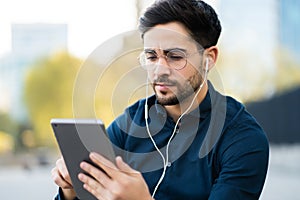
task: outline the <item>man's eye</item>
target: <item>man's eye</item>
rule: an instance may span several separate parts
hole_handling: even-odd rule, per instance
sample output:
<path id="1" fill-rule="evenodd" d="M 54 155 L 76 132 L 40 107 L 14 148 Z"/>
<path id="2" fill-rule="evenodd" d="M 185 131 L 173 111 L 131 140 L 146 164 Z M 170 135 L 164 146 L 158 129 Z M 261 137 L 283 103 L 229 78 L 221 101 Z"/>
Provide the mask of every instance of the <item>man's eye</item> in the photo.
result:
<path id="1" fill-rule="evenodd" d="M 156 61 L 157 60 L 157 56 L 154 54 L 146 54 L 146 59 L 150 61 Z"/>
<path id="2" fill-rule="evenodd" d="M 168 53 L 168 55 L 167 55 L 169 59 L 174 60 L 172 61 L 177 61 L 181 60 L 185 58 L 184 54 L 180 53 L 172 52 L 173 53 Z"/>

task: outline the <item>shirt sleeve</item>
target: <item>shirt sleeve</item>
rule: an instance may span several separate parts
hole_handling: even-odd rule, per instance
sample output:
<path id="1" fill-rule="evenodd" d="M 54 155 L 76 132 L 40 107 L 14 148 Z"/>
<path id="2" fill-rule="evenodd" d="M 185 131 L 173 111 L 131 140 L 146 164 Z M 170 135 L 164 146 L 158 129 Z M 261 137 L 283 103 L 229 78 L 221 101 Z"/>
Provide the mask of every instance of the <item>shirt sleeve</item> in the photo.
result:
<path id="1" fill-rule="evenodd" d="M 63 195 L 62 190 L 63 189 L 59 188 L 58 193 L 55 197 L 54 200 L 65 200 L 64 196 Z M 81 200 L 79 199 L 77 197 L 72 200 Z"/>
<path id="2" fill-rule="evenodd" d="M 262 129 L 257 124 L 247 125 L 242 123 L 233 128 L 234 130 L 231 134 L 224 137 L 218 155 L 219 165 L 219 175 L 215 181 L 210 195 L 209 200 L 229 200 L 227 199 L 236 200 L 240 199 L 247 200 L 255 200 L 259 199 L 265 180 L 268 167 L 269 151 L 269 145 L 266 137 Z"/>

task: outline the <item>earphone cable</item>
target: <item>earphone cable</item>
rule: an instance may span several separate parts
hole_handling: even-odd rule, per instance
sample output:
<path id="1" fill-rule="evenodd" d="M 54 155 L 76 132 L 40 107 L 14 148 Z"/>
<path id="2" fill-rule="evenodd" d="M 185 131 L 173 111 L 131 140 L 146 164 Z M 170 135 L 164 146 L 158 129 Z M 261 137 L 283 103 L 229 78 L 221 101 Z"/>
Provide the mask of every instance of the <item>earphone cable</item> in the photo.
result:
<path id="1" fill-rule="evenodd" d="M 157 184 L 156 185 L 152 194 L 152 197 L 153 199 L 159 187 L 165 176 L 166 171 L 169 161 L 169 149 L 170 143 L 175 135 L 177 128 L 178 125 L 183 116 L 188 113 L 191 108 L 193 105 L 196 99 L 196 98 L 202 89 L 205 83 L 206 83 L 208 71 L 208 58 L 206 61 L 206 65 L 204 77 L 203 81 L 199 87 L 198 90 L 194 96 L 191 103 L 187 109 L 183 112 L 177 120 L 171 136 L 168 141 L 166 148 L 166 159 L 160 150 L 157 146 L 150 132 L 148 121 L 148 76 L 147 79 L 146 91 L 145 110 L 145 119 L 147 132 L 155 148 L 160 155 L 163 161 L 163 163 L 164 165 L 162 174 Z"/>

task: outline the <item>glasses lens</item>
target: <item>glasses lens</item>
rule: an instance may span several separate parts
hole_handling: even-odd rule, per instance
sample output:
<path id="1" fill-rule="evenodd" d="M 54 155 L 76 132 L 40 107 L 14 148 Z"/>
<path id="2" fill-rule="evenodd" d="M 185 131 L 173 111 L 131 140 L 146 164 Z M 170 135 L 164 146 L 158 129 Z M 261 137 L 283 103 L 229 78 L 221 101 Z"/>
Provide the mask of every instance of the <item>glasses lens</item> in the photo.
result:
<path id="1" fill-rule="evenodd" d="M 150 70 L 154 68 L 155 67 L 155 63 L 151 57 L 144 52 L 142 52 L 138 58 L 139 58 L 139 60 L 141 67 L 145 69 L 146 70 Z"/>
<path id="2" fill-rule="evenodd" d="M 164 56 L 170 68 L 177 70 L 183 69 L 186 65 L 187 61 L 187 57 L 185 52 L 180 50 L 171 50 L 165 55 L 167 56 Z M 141 67 L 147 70 L 151 70 L 155 68 L 158 61 L 161 56 L 158 56 L 154 51 L 152 52 L 142 52 L 139 57 L 139 61 L 141 65 Z"/>
<path id="3" fill-rule="evenodd" d="M 185 67 L 187 62 L 187 60 L 185 52 L 184 52 L 180 50 L 172 50 L 167 53 L 167 59 L 169 60 L 167 60 L 170 67 L 175 69 L 178 70 L 179 70 Z"/>

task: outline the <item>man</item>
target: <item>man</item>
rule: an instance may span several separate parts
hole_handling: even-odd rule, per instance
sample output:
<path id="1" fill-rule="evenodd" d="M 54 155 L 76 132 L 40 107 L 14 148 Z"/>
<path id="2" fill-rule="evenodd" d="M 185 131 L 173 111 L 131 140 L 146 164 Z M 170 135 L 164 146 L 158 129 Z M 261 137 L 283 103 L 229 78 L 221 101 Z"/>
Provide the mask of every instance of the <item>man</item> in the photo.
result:
<path id="1" fill-rule="evenodd" d="M 114 164 L 95 152 L 90 155 L 91 160 L 103 170 L 99 170 L 86 162 L 81 163 L 81 167 L 89 176 L 81 173 L 77 176 L 84 184 L 84 188 L 90 192 L 98 199 L 146 200 L 153 199 L 159 200 L 190 199 L 230 200 L 235 199 L 258 199 L 263 187 L 268 166 L 268 142 L 263 131 L 252 116 L 245 110 L 244 106 L 232 98 L 224 96 L 215 91 L 212 85 L 206 78 L 209 71 L 214 65 L 218 56 L 218 50 L 216 46 L 221 30 L 221 26 L 215 11 L 208 5 L 202 1 L 188 0 L 160 0 L 149 7 L 140 19 L 140 29 L 144 44 L 144 49 L 140 57 L 141 64 L 147 71 L 149 80 L 156 95 L 139 101 L 130 107 L 108 127 L 107 131 L 118 156 Z M 60 188 L 59 193 L 56 199 L 76 199 L 63 159 L 59 159 L 52 173 L 54 181 Z"/>

